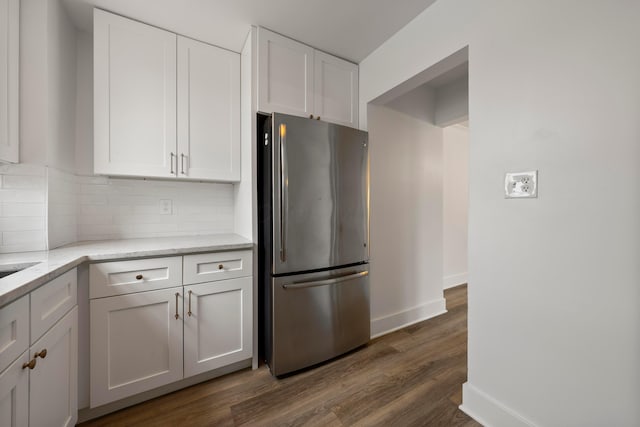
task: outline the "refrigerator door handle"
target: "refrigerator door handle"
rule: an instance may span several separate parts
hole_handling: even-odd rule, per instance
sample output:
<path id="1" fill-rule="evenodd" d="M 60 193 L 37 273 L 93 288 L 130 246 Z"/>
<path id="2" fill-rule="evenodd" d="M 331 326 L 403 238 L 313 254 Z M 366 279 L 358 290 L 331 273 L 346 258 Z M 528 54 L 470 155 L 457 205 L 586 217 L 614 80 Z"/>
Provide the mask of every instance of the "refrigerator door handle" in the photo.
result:
<path id="1" fill-rule="evenodd" d="M 286 159 L 286 124 L 282 123 L 279 127 L 280 149 L 280 183 L 281 187 L 280 196 L 280 258 L 281 262 L 286 262 L 286 245 L 287 235 L 286 231 L 287 227 L 288 203 L 288 171 Z"/>
<path id="2" fill-rule="evenodd" d="M 290 284 L 282 284 L 283 289 L 296 289 L 313 287 L 329 285 L 334 284 L 367 276 L 369 274 L 368 270 L 356 273 L 347 275 L 329 279 L 307 282 L 302 282 Z"/>

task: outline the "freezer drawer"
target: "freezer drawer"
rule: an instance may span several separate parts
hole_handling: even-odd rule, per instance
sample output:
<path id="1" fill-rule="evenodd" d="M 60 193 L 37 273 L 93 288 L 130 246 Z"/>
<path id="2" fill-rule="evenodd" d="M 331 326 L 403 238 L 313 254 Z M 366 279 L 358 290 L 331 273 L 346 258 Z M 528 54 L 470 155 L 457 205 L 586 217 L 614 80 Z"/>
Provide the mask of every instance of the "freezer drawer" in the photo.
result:
<path id="1" fill-rule="evenodd" d="M 272 282 L 273 301 L 272 354 L 268 361 L 273 375 L 280 375 L 313 365 L 344 353 L 368 342 L 370 337 L 370 318 L 368 265 L 364 265 L 325 272 L 274 278 Z"/>

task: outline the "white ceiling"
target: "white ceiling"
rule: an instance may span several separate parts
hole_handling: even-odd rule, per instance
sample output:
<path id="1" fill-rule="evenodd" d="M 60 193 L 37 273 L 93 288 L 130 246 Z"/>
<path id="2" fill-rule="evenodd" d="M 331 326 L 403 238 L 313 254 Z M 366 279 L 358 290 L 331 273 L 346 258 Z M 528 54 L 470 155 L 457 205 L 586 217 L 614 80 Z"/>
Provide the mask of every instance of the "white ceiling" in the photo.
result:
<path id="1" fill-rule="evenodd" d="M 75 25 L 86 31 L 92 31 L 92 7 L 95 6 L 181 34 L 239 52 L 247 35 L 250 25 L 262 26 L 327 52 L 358 63 L 390 37 L 436 0 L 267 0 L 63 0 Z"/>

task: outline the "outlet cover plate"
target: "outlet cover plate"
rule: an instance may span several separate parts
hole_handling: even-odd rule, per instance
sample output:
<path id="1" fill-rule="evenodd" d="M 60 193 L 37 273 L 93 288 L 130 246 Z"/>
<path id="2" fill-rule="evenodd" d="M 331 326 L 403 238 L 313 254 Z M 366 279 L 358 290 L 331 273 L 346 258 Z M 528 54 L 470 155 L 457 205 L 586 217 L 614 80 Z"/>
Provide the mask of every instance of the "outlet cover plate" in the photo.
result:
<path id="1" fill-rule="evenodd" d="M 538 170 L 533 171 L 508 173 L 505 174 L 505 198 L 537 198 L 538 190 L 537 186 L 538 178 L 537 180 Z"/>
<path id="2" fill-rule="evenodd" d="M 161 199 L 160 202 L 160 214 L 163 215 L 171 215 L 172 213 L 172 200 L 170 199 Z"/>

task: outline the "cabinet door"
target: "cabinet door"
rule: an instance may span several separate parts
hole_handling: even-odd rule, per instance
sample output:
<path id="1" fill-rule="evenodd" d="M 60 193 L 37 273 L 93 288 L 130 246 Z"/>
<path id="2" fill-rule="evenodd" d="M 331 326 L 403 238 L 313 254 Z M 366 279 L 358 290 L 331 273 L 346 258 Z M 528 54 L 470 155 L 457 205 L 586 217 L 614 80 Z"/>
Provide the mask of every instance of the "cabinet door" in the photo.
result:
<path id="1" fill-rule="evenodd" d="M 315 51 L 314 65 L 315 69 L 315 103 L 314 114 L 323 120 L 357 128 L 358 124 L 358 65 L 343 60 L 319 51 Z"/>
<path id="2" fill-rule="evenodd" d="M 247 277 L 189 286 L 185 286 L 185 305 L 184 338 L 185 378 L 194 375 L 247 359 L 252 357 L 252 277 Z"/>
<path id="3" fill-rule="evenodd" d="M 90 300 L 90 360 L 91 408 L 95 407 L 167 384 L 183 378 L 183 348 L 182 287 Z"/>
<path id="4" fill-rule="evenodd" d="M 38 339 L 73 307 L 77 305 L 77 269 L 74 268 L 37 289 L 30 294 L 30 312 L 31 344 Z"/>
<path id="5" fill-rule="evenodd" d="M 0 309 L 0 372 L 8 366 L 22 353 L 29 348 L 29 296 L 26 295 Z"/>
<path id="6" fill-rule="evenodd" d="M 183 178 L 223 181 L 240 181 L 240 58 L 239 54 L 187 38 L 178 36 L 178 176 Z"/>
<path id="7" fill-rule="evenodd" d="M 162 177 L 175 176 L 176 158 L 176 35 L 141 23 L 123 18 L 94 8 L 94 171 L 99 174 Z"/>
<path id="8" fill-rule="evenodd" d="M 314 48 L 307 46 L 259 27 L 258 34 L 258 110 L 267 113 L 278 112 L 308 117 L 310 114 L 314 114 L 313 63 Z"/>
<path id="9" fill-rule="evenodd" d="M 35 359 L 36 365 L 34 369 L 30 371 L 29 388 L 29 426 L 34 427 L 63 427 L 74 426 L 77 421 L 78 406 L 77 402 L 78 346 L 77 329 L 78 321 L 76 306 L 70 311 L 40 339 L 31 347 L 30 354 L 31 359 Z"/>
<path id="10" fill-rule="evenodd" d="M 22 427 L 28 425 L 29 407 L 29 370 L 23 367 L 29 360 L 29 355 L 27 350 L 22 355 L 3 372 L 0 375 L 0 426 L 7 427 Z"/>
<path id="11" fill-rule="evenodd" d="M 19 120 L 18 116 L 19 108 L 19 0 L 0 0 L 0 162 L 6 162 L 17 163 L 19 154 Z"/>

